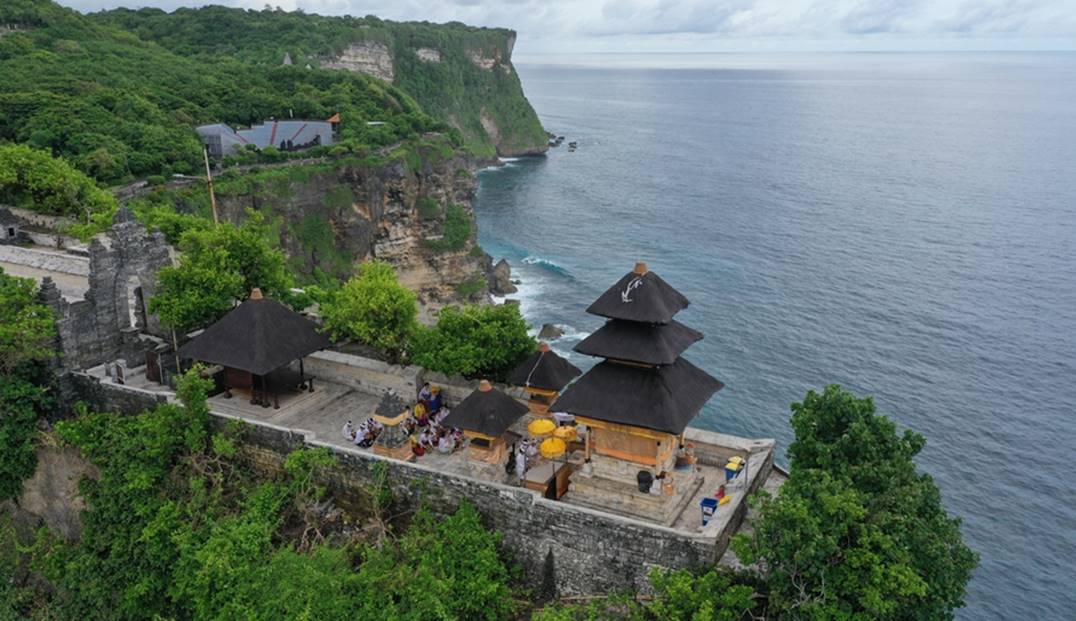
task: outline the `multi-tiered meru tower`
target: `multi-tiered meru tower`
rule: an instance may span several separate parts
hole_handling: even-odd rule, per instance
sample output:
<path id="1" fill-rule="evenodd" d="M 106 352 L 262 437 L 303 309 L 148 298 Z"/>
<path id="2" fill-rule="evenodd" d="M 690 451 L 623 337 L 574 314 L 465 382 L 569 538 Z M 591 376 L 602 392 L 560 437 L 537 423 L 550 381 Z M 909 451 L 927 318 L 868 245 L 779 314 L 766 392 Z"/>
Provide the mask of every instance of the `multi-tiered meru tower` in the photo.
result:
<path id="1" fill-rule="evenodd" d="M 678 454 L 683 451 L 683 433 L 688 424 L 724 384 L 679 356 L 704 335 L 672 319 L 689 305 L 689 301 L 641 262 L 596 300 L 586 312 L 609 319 L 604 326 L 574 347 L 577 352 L 605 359 L 568 387 L 556 400 L 550 410 L 570 413 L 590 429 L 586 437 L 585 464 L 571 475 L 570 501 L 665 524 L 672 523 L 701 483 L 695 468 L 676 468 Z M 647 481 L 652 481 L 651 491 L 644 493 Z"/>

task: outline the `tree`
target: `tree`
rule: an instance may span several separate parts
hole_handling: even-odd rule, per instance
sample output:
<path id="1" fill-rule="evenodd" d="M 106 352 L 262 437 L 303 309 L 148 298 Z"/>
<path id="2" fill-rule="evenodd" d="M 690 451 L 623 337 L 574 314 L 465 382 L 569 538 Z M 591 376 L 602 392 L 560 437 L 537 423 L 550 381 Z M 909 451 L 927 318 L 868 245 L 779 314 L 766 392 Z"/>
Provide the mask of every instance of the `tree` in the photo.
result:
<path id="1" fill-rule="evenodd" d="M 25 207 L 37 212 L 49 215 L 77 217 L 88 223 L 94 214 L 104 214 L 110 217 L 117 207 L 117 202 L 110 194 L 97 187 L 94 181 L 62 160 L 53 157 L 49 152 L 35 149 L 22 145 L 1 145 L 0 150 L 0 202 Z"/>
<path id="2" fill-rule="evenodd" d="M 350 338 L 387 352 L 392 359 L 399 360 L 418 327 L 417 318 L 418 311 L 415 294 L 398 282 L 394 269 L 390 264 L 375 260 L 360 265 L 357 277 L 351 279 L 333 296 L 322 307 L 325 324 L 334 339 Z"/>
<path id="3" fill-rule="evenodd" d="M 50 308 L 36 301 L 37 287 L 32 280 L 8 276 L 0 268 L 0 501 L 14 497 L 19 493 L 22 481 L 33 474 L 36 464 L 33 440 L 39 415 L 48 409 L 47 379 L 48 373 L 41 365 L 54 357 L 53 343 L 55 336 L 54 316 Z"/>
<path id="4" fill-rule="evenodd" d="M 516 305 L 505 304 L 488 306 L 447 307 L 441 310 L 437 323 L 433 328 L 419 329 L 412 348 L 412 361 L 428 369 L 448 374 L 461 374 L 465 376 L 501 379 L 537 346 L 535 339 L 529 335 L 527 325 Z"/>
<path id="5" fill-rule="evenodd" d="M 246 299 L 254 287 L 261 288 L 264 294 L 273 297 L 286 297 L 292 282 L 283 253 L 268 243 L 268 227 L 263 226 L 260 214 L 248 211 L 248 220 L 241 226 L 225 223 L 209 228 L 188 230 L 182 235 L 179 246 L 182 253 L 179 265 L 159 270 L 157 292 L 150 301 L 149 310 L 158 314 L 164 324 L 178 331 L 185 331 L 210 324 L 225 314 L 239 301 Z"/>
<path id="6" fill-rule="evenodd" d="M 964 591 L 978 557 L 962 542 L 959 519 L 949 517 L 942 506 L 939 490 L 929 475 L 917 473 L 913 459 L 924 445 L 923 437 L 908 430 L 899 436 L 892 420 L 876 414 L 872 398 L 860 398 L 832 384 L 821 395 L 811 390 L 802 403 L 794 404 L 792 422 L 797 438 L 789 448 L 791 476 L 774 500 L 763 496 L 754 501 L 761 514 L 752 534 L 736 536 L 733 547 L 746 563 L 762 562 L 766 569 L 770 613 L 779 618 L 916 620 L 923 619 L 952 619 L 954 610 L 963 605 Z"/>
<path id="7" fill-rule="evenodd" d="M 48 360 L 54 356 L 53 341 L 56 335 L 53 312 L 50 308 L 36 301 L 37 287 L 33 280 L 9 276 L 0 267 L 0 375 L 6 375 L 29 363 Z"/>

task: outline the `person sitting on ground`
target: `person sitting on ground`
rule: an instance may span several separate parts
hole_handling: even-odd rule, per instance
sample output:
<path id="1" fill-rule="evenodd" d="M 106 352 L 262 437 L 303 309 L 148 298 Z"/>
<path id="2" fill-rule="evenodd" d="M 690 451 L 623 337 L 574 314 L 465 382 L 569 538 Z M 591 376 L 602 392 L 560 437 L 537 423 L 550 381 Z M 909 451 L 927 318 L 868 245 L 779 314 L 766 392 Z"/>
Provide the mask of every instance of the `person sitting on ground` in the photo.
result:
<path id="1" fill-rule="evenodd" d="M 441 429 L 438 435 L 437 448 L 440 453 L 444 454 L 448 454 L 453 452 L 455 448 L 455 443 L 451 435 L 447 429 Z"/>
<path id="2" fill-rule="evenodd" d="M 418 397 L 418 402 L 425 407 L 431 401 L 432 397 L 432 391 L 430 383 L 426 381 L 422 386 L 419 392 Z"/>
<path id="3" fill-rule="evenodd" d="M 415 406 L 414 415 L 417 421 L 418 427 L 426 427 L 429 423 L 429 418 L 425 407 L 421 402 Z"/>
<path id="4" fill-rule="evenodd" d="M 361 448 L 368 448 L 373 445 L 376 438 L 376 434 L 372 430 L 368 430 L 357 444 Z"/>
<path id="5" fill-rule="evenodd" d="M 410 440 L 413 454 L 417 456 L 423 456 L 425 453 L 425 449 L 419 441 L 417 436 L 413 434 L 410 436 Z"/>
<path id="6" fill-rule="evenodd" d="M 450 412 L 447 407 L 442 407 L 434 414 L 433 419 L 436 424 L 440 425 Z"/>
<path id="7" fill-rule="evenodd" d="M 348 420 L 345 424 L 342 429 L 342 434 L 345 440 L 353 442 L 355 438 L 355 430 L 353 426 L 352 421 Z"/>
<path id="8" fill-rule="evenodd" d="M 429 425 L 419 433 L 419 443 L 425 448 L 429 449 L 434 447 L 436 442 L 436 438 L 434 430 Z"/>
<path id="9" fill-rule="evenodd" d="M 431 390 L 431 397 L 428 402 L 427 408 L 430 412 L 435 413 L 439 412 L 443 406 L 441 391 L 440 387 L 434 386 Z"/>

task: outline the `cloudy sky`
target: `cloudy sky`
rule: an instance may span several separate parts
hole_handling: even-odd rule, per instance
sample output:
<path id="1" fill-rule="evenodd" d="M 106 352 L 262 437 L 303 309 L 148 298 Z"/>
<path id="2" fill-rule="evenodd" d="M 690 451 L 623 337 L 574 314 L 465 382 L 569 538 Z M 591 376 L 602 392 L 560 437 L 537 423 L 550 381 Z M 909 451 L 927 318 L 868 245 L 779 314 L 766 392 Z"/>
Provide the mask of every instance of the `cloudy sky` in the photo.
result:
<path id="1" fill-rule="evenodd" d="M 396 20 L 461 21 L 469 24 L 511 27 L 520 33 L 515 55 L 593 52 L 677 52 L 837 50 L 1076 50 L 1076 0 L 269 0 L 71 0 L 59 0 L 63 4 L 85 12 L 125 5 L 129 7 L 151 6 L 171 10 L 177 7 L 216 4 L 257 9 L 269 5 L 329 15 L 373 15 Z"/>

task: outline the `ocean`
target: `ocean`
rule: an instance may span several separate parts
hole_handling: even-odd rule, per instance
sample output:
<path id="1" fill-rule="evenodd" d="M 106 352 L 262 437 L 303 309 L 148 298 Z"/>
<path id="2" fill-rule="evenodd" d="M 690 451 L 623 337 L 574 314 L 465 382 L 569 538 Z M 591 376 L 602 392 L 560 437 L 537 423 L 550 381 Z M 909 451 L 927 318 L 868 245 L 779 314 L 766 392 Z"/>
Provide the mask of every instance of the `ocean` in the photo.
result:
<path id="1" fill-rule="evenodd" d="M 592 361 L 571 353 L 571 346 L 602 323 L 583 309 L 641 259 L 692 301 L 678 319 L 707 335 L 684 355 L 728 384 L 703 410 L 695 425 L 738 435 L 776 438 L 783 448 L 792 440 L 789 404 L 831 382 L 875 398 L 879 410 L 929 440 L 917 463 L 938 481 L 948 510 L 963 519 L 965 539 L 982 556 L 959 619 L 1073 618 L 1076 600 L 1076 53 L 976 54 L 864 54 L 533 57 L 516 65 L 525 90 L 546 128 L 567 138 L 544 158 L 522 158 L 483 172 L 476 204 L 480 244 L 496 258 L 505 257 L 522 283 L 517 299 L 531 324 L 556 323 L 567 330 L 553 348 L 588 366 Z"/>

